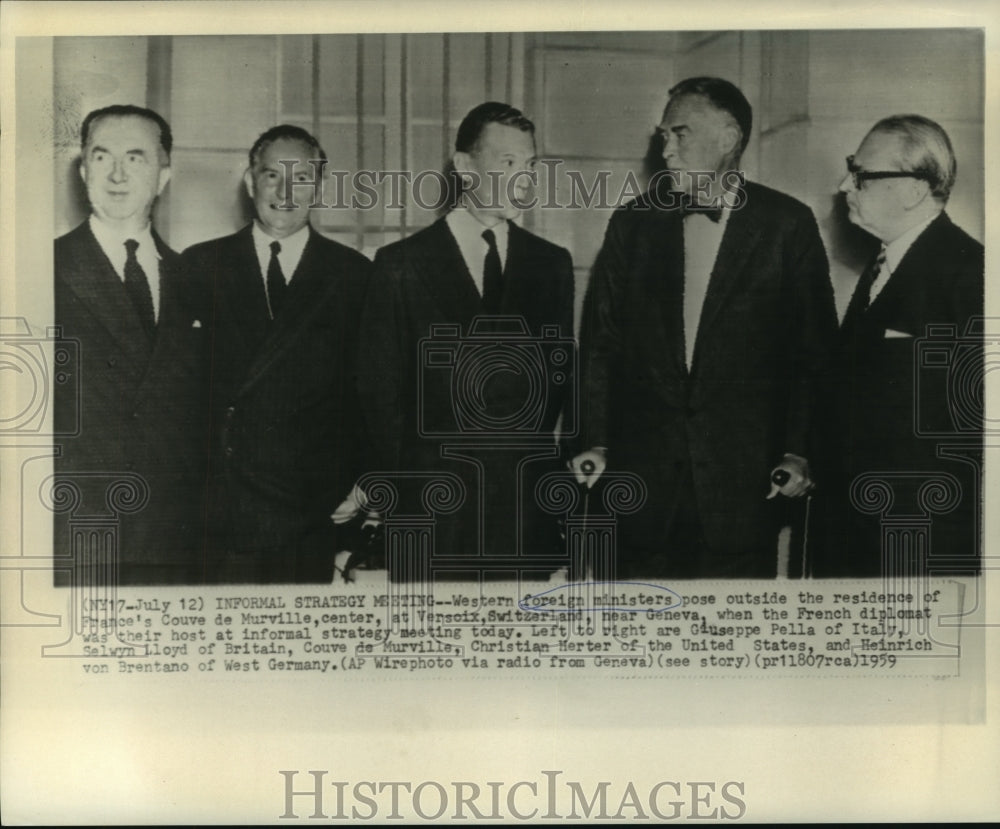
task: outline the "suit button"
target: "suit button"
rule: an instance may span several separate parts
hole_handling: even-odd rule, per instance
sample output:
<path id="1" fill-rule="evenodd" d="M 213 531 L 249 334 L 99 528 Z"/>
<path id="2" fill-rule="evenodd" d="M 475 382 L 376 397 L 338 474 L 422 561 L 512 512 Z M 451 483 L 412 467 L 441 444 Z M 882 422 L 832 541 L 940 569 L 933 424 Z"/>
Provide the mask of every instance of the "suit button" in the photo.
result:
<path id="1" fill-rule="evenodd" d="M 110 367 L 115 367 L 117 364 L 117 360 L 114 358 L 109 358 L 107 361 L 107 365 Z"/>
<path id="2" fill-rule="evenodd" d="M 139 419 L 140 415 L 141 414 L 137 411 L 133 411 L 131 415 L 133 419 Z"/>
<path id="3" fill-rule="evenodd" d="M 228 446 L 224 449 L 226 457 L 232 457 L 234 449 L 230 446 Z"/>
<path id="4" fill-rule="evenodd" d="M 226 418 L 230 420 L 233 416 L 235 412 L 235 407 L 230 406 L 226 410 Z"/>

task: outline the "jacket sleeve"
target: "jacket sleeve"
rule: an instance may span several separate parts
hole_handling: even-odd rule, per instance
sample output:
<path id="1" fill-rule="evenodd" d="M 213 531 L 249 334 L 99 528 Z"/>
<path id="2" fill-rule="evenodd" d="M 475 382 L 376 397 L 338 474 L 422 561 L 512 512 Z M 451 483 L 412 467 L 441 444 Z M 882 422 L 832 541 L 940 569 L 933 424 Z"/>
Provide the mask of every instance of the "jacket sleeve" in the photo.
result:
<path id="1" fill-rule="evenodd" d="M 609 439 L 609 403 L 612 373 L 618 363 L 622 342 L 619 317 L 622 282 L 627 271 L 628 258 L 626 232 L 627 213 L 618 212 L 610 220 L 602 247 L 595 262 L 585 296 L 580 336 L 581 379 L 580 386 L 580 426 L 579 449 L 584 450 L 594 446 L 607 446 Z"/>
<path id="2" fill-rule="evenodd" d="M 789 359 L 789 393 L 784 446 L 784 451 L 809 458 L 815 454 L 815 441 L 823 439 L 815 430 L 817 410 L 821 400 L 823 378 L 834 346 L 838 324 L 827 257 L 813 213 L 805 208 L 795 225 L 786 254 L 789 303 L 785 313 L 787 328 L 785 334 Z"/>
<path id="3" fill-rule="evenodd" d="M 378 251 L 361 310 L 357 366 L 358 390 L 362 415 L 372 450 L 372 458 L 378 469 L 384 471 L 397 469 L 401 461 L 402 441 L 404 425 L 404 375 L 406 368 L 404 334 L 405 317 L 399 269 L 388 254 Z"/>

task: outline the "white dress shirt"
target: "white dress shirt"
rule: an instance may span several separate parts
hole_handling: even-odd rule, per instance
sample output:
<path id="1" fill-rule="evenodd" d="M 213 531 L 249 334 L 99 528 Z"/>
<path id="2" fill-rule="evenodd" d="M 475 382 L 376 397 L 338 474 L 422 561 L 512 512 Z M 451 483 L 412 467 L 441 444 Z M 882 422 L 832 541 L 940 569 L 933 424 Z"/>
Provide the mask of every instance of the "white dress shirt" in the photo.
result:
<path id="1" fill-rule="evenodd" d="M 266 283 L 267 273 L 271 257 L 271 245 L 274 241 L 281 245 L 278 258 L 286 284 L 291 280 L 299 264 L 309 237 L 310 228 L 308 224 L 288 237 L 281 239 L 277 239 L 267 234 L 255 220 L 253 226 L 252 235 L 261 275 L 266 290 Z"/>
<path id="2" fill-rule="evenodd" d="M 89 219 L 89 226 L 96 240 L 124 285 L 125 275 L 124 271 L 127 257 L 125 242 L 133 238 L 138 244 L 136 251 L 136 258 L 146 275 L 152 299 L 155 319 L 159 319 L 160 295 L 160 256 L 152 236 L 150 223 L 140 232 L 123 235 L 100 220 L 92 214 Z"/>
<path id="3" fill-rule="evenodd" d="M 684 324 L 687 367 L 691 368 L 700 318 L 709 283 L 727 223 L 730 211 L 724 208 L 720 220 L 716 223 L 703 214 L 697 212 L 686 215 L 683 220 L 684 250 Z"/>
<path id="4" fill-rule="evenodd" d="M 502 270 L 506 264 L 509 230 L 507 221 L 503 220 L 489 228 L 484 225 L 468 210 L 462 207 L 458 207 L 447 214 L 445 221 L 456 240 L 466 265 L 474 281 L 478 291 L 482 296 L 485 260 L 489 247 L 482 235 L 485 230 L 489 229 L 494 232 Z"/>

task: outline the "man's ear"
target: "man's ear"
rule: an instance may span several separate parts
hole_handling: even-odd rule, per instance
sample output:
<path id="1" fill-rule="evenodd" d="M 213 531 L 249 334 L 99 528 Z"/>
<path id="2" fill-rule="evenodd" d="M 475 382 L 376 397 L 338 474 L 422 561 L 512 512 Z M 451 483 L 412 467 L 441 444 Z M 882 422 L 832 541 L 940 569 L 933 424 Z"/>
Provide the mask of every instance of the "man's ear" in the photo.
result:
<path id="1" fill-rule="evenodd" d="M 85 160 L 81 157 L 78 164 L 78 171 L 81 178 L 84 184 L 87 185 L 87 175 L 86 164 Z"/>
<path id="2" fill-rule="evenodd" d="M 719 136 L 719 149 L 721 153 L 727 156 L 734 156 L 739 154 L 739 149 L 742 138 L 740 129 L 734 124 L 728 124 L 721 129 Z"/>
<path id="3" fill-rule="evenodd" d="M 452 157 L 453 164 L 457 172 L 461 173 L 469 170 L 471 161 L 469 153 L 462 151 L 456 151 Z"/>
<path id="4" fill-rule="evenodd" d="M 931 191 L 930 186 L 926 181 L 919 179 L 903 179 L 904 185 L 899 191 L 903 207 L 907 210 L 911 210 L 921 205 L 927 199 L 931 198 Z"/>
<path id="5" fill-rule="evenodd" d="M 168 166 L 160 168 L 157 195 L 160 195 L 171 178 L 172 172 L 172 168 Z"/>
<path id="6" fill-rule="evenodd" d="M 244 173 L 243 179 L 246 190 L 251 201 L 255 198 L 255 189 L 252 171 L 248 168 Z"/>

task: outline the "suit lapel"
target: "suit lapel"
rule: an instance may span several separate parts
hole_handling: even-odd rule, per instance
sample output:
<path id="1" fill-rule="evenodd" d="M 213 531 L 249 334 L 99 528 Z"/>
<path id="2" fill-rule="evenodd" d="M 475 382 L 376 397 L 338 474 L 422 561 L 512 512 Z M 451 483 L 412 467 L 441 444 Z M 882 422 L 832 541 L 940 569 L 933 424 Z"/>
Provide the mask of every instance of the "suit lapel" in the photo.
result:
<path id="1" fill-rule="evenodd" d="M 305 332 L 311 319 L 325 309 L 324 300 L 332 287 L 329 262 L 324 262 L 316 238 L 318 233 L 310 228 L 309 236 L 300 261 L 290 280 L 284 306 L 277 318 L 270 323 L 267 332 L 240 390 L 241 394 L 254 385 L 295 341 Z M 254 262 L 255 271 L 259 274 L 259 264 Z"/>
<path id="2" fill-rule="evenodd" d="M 140 355 L 146 357 L 151 353 L 152 346 L 120 278 L 90 230 L 89 223 L 84 223 L 79 230 L 79 237 L 76 241 L 76 265 L 62 281 L 130 356 Z"/>
<path id="3" fill-rule="evenodd" d="M 921 279 L 927 262 L 932 260 L 938 245 L 938 236 L 950 221 L 942 211 L 914 241 L 890 276 L 883 288 L 867 308 L 862 308 L 857 289 L 852 296 L 841 327 L 842 331 L 852 334 L 866 330 L 871 336 L 881 338 L 885 329 L 890 327 L 906 330 L 908 322 L 906 310 L 913 312 L 915 304 L 921 302 L 927 292 L 912 289 L 913 281 Z M 859 286 L 866 277 L 870 277 L 874 259 L 859 279 Z M 918 318 L 926 317 L 926 309 L 921 309 L 915 313 Z"/>
<path id="4" fill-rule="evenodd" d="M 159 343 L 159 332 L 163 326 L 191 324 L 195 318 L 187 312 L 193 298 L 184 295 L 185 285 L 178 255 L 169 248 L 154 231 L 153 236 L 160 258 L 159 286 L 160 297 L 157 330 L 157 339 Z"/>
<path id="5" fill-rule="evenodd" d="M 236 329 L 242 337 L 247 351 L 255 351 L 266 337 L 269 324 L 269 313 L 264 282 L 252 237 L 252 225 L 248 225 L 235 236 L 233 250 L 219 265 L 219 282 L 216 303 L 224 303 L 224 312 L 233 318 Z"/>
<path id="6" fill-rule="evenodd" d="M 669 355 L 671 371 L 681 378 L 687 374 L 683 320 L 684 256 L 683 222 L 677 211 L 665 212 L 656 211 L 650 214 L 650 219 L 659 225 L 653 234 L 643 234 L 641 238 L 650 239 L 650 249 L 639 257 L 639 261 L 646 261 L 648 270 L 643 280 L 653 313 L 659 315 L 662 324 L 649 326 L 645 334 L 649 351 L 658 356 L 649 363 L 654 367 L 664 364 L 664 356 Z"/>
<path id="7" fill-rule="evenodd" d="M 159 255 L 159 311 L 152 353 L 139 389 L 140 396 L 155 390 L 154 386 L 162 375 L 163 366 L 181 359 L 182 355 L 177 351 L 178 339 L 175 334 L 191 327 L 196 317 L 193 311 L 195 298 L 184 293 L 192 287 L 185 282 L 179 256 L 169 248 L 154 231 L 153 236 Z M 199 320 L 200 325 L 204 325 L 205 321 Z"/>
<path id="8" fill-rule="evenodd" d="M 539 286 L 535 284 L 535 274 L 526 249 L 526 232 L 512 223 L 508 223 L 508 244 L 504 272 L 504 289 L 501 310 L 501 314 L 517 314 L 525 317 L 530 327 L 535 328 L 534 312 L 538 309 L 538 304 L 535 300 Z"/>
<path id="9" fill-rule="evenodd" d="M 938 237 L 942 235 L 950 221 L 943 211 L 918 235 L 900 261 L 883 288 L 870 306 L 870 315 L 880 321 L 890 323 L 896 320 L 905 301 L 911 309 L 916 305 L 923 302 L 927 295 L 926 291 L 912 289 L 913 282 L 921 280 L 926 271 L 928 262 L 933 260 L 940 246 Z M 917 315 L 922 318 L 927 315 L 927 309 L 921 309 Z"/>
<path id="10" fill-rule="evenodd" d="M 877 257 L 871 259 L 859 278 L 856 284 L 841 324 L 841 331 L 843 336 L 853 336 L 868 314 L 868 307 L 864 303 L 864 286 L 867 282 L 869 289 Z M 876 301 L 880 300 L 882 295 L 880 294 Z"/>
<path id="11" fill-rule="evenodd" d="M 443 217 L 433 224 L 425 234 L 420 248 L 412 251 L 413 259 L 410 264 L 422 282 L 427 293 L 446 320 L 460 322 L 465 328 L 481 310 L 481 298 L 456 241 Z"/>
<path id="12" fill-rule="evenodd" d="M 709 282 L 700 318 L 694 354 L 698 355 L 698 342 L 708 334 L 715 317 L 744 273 L 746 264 L 761 235 L 761 226 L 758 212 L 751 207 L 753 195 L 751 191 L 750 201 L 743 209 L 730 212 Z"/>

